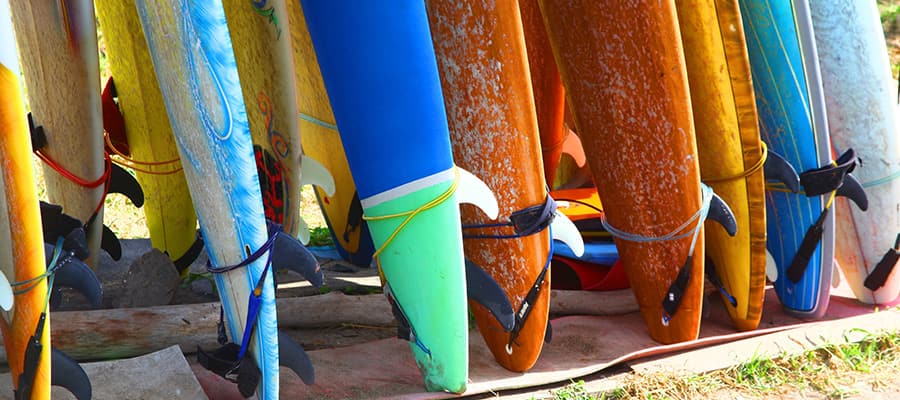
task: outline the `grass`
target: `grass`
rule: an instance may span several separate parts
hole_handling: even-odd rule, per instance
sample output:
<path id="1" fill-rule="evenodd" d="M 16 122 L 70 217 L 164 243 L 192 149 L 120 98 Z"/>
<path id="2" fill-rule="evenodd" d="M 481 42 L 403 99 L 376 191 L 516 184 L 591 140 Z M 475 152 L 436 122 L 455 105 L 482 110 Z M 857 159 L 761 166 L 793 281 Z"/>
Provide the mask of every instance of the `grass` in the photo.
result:
<path id="1" fill-rule="evenodd" d="M 727 392 L 732 399 L 736 393 L 745 398 L 775 397 L 787 393 L 805 392 L 827 398 L 838 399 L 867 390 L 877 391 L 894 380 L 900 371 L 900 332 L 889 332 L 873 334 L 859 330 L 848 332 L 843 343 L 830 344 L 795 355 L 785 354 L 774 359 L 755 354 L 749 360 L 727 369 L 704 374 L 688 375 L 668 372 L 645 375 L 634 374 L 628 377 L 623 385 L 613 392 L 603 393 L 590 393 L 585 387 L 583 381 L 574 381 L 570 385 L 552 392 L 555 400 L 632 399 L 676 399 L 715 398 L 716 393 Z M 849 333 L 864 334 L 861 340 L 851 341 Z"/>

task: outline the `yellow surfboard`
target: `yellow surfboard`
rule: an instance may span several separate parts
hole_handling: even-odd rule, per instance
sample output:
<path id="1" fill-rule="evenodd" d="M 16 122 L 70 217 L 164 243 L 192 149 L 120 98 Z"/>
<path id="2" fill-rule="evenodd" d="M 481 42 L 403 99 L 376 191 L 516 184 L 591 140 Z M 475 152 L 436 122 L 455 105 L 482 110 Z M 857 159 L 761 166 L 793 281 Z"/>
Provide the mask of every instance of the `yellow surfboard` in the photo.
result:
<path id="1" fill-rule="evenodd" d="M 329 195 L 320 188 L 316 188 L 316 194 L 326 220 L 333 233 L 336 246 L 348 261 L 359 266 L 369 266 L 374 249 L 367 225 L 362 219 L 363 213 L 338 131 L 302 10 L 298 1 L 288 1 L 287 6 L 291 29 L 291 40 L 293 48 L 296 85 L 302 143 L 305 153 L 319 161 L 332 173 L 336 186 L 333 195 Z"/>
<path id="2" fill-rule="evenodd" d="M 765 287 L 766 242 L 765 187 L 762 165 L 765 159 L 761 143 L 748 57 L 737 0 L 676 0 L 679 21 L 691 93 L 701 177 L 732 209 L 738 225 L 736 236 L 730 237 L 721 226 L 711 221 L 706 223 L 707 259 L 714 263 L 716 272 L 726 291 L 735 299 L 734 303 L 722 295 L 735 326 L 740 330 L 751 330 L 757 327 L 760 319 Z"/>
<path id="3" fill-rule="evenodd" d="M 197 220 L 183 172 L 171 127 L 136 9 L 134 0 L 96 0 L 97 17 L 102 28 L 119 101 L 118 104 L 125 121 L 126 131 L 132 162 L 125 162 L 134 168 L 137 178 L 145 193 L 144 211 L 152 245 L 168 254 L 180 268 L 188 266 L 177 262 L 190 249 L 196 238 Z"/>

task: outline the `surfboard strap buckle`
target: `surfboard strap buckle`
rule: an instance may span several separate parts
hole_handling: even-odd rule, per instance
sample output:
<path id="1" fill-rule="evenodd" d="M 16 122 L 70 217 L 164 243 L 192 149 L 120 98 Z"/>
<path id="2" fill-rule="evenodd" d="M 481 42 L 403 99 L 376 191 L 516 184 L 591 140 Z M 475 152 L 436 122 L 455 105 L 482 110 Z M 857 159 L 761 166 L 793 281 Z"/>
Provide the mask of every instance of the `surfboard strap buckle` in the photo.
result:
<path id="1" fill-rule="evenodd" d="M 900 234 L 898 234 L 893 248 L 888 249 L 884 256 L 866 278 L 863 285 L 869 290 L 876 291 L 884 285 L 900 258 Z"/>
<path id="2" fill-rule="evenodd" d="M 503 239 L 518 238 L 528 236 L 542 232 L 545 229 L 553 222 L 557 205 L 554 199 L 548 195 L 543 203 L 538 205 L 528 207 L 511 213 L 508 222 L 501 222 L 497 223 L 462 225 L 463 230 L 505 227 L 512 227 L 515 233 L 510 235 L 494 234 L 477 235 L 469 234 L 464 234 L 463 237 L 467 239 Z"/>
<path id="3" fill-rule="evenodd" d="M 844 177 L 855 169 L 860 163 L 853 149 L 847 149 L 834 163 L 815 169 L 806 171 L 800 174 L 800 182 L 807 197 L 811 197 L 818 196 L 835 191 L 841 187 L 844 182 Z"/>

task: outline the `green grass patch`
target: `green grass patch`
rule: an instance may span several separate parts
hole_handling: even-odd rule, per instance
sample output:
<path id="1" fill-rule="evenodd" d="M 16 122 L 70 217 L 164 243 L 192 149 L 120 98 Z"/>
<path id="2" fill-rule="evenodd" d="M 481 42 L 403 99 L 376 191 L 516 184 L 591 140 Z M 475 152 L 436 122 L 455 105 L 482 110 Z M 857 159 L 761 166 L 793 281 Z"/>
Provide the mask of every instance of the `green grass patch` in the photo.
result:
<path id="1" fill-rule="evenodd" d="M 308 246 L 329 246 L 334 244 L 330 230 L 327 226 L 321 226 L 319 227 L 314 227 L 310 229 L 310 240 Z"/>

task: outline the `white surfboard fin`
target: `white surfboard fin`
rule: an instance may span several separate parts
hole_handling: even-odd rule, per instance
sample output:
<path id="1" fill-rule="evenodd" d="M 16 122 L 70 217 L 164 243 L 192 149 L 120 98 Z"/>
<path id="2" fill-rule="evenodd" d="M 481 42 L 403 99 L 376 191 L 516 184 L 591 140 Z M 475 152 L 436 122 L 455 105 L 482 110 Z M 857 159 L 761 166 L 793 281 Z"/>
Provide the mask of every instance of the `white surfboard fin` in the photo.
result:
<path id="1" fill-rule="evenodd" d="M 551 224 L 551 228 L 554 240 L 558 240 L 566 244 L 573 252 L 576 256 L 581 257 L 584 253 L 584 243 L 580 232 L 573 222 L 564 214 L 554 209 L 554 218 Z"/>
<path id="2" fill-rule="evenodd" d="M 474 205 L 480 209 L 492 220 L 496 220 L 499 214 L 499 206 L 496 197 L 491 189 L 480 179 L 469 172 L 459 167 L 456 167 L 459 174 L 459 180 L 456 192 L 456 197 L 459 204 L 467 203 Z"/>
<path id="3" fill-rule="evenodd" d="M 298 215 L 295 221 L 297 233 L 297 238 L 303 245 L 307 245 L 310 240 L 310 231 L 308 225 L 302 216 Z"/>
<path id="4" fill-rule="evenodd" d="M 301 157 L 301 174 L 300 185 L 301 187 L 308 184 L 314 185 L 320 188 L 329 196 L 334 195 L 336 188 L 333 176 L 327 168 L 318 161 L 303 154 Z"/>
<path id="5" fill-rule="evenodd" d="M 14 304 L 14 294 L 11 286 L 5 274 L 0 273 L 0 308 L 5 311 L 10 311 Z"/>
<path id="6" fill-rule="evenodd" d="M 766 250 L 766 275 L 768 279 L 772 282 L 777 281 L 779 275 L 776 262 L 775 262 L 774 258 L 768 250 Z"/>

